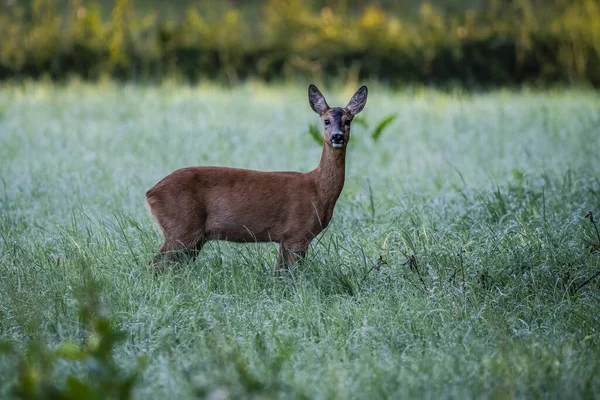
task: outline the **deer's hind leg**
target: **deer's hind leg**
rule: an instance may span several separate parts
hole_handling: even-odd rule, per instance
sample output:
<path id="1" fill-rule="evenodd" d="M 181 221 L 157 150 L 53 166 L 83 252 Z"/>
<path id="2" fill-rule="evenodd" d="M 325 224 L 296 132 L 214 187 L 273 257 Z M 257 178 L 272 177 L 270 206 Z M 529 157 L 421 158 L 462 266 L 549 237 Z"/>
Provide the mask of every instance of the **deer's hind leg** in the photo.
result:
<path id="1" fill-rule="evenodd" d="M 205 242 L 203 239 L 194 244 L 191 244 L 187 246 L 179 242 L 165 239 L 158 252 L 151 262 L 155 268 L 157 272 L 165 272 L 168 266 L 177 263 L 191 263 L 197 258 Z"/>
<path id="2" fill-rule="evenodd" d="M 152 262 L 158 272 L 164 272 L 168 265 L 175 263 L 184 263 L 193 262 L 200 252 L 206 240 L 204 232 L 195 220 L 196 224 L 190 223 L 186 226 L 178 229 L 169 230 L 163 228 L 164 240 L 157 254 L 154 258 Z"/>
<path id="3" fill-rule="evenodd" d="M 155 218 L 162 232 L 164 239 L 158 253 L 154 258 L 152 262 L 158 272 L 163 271 L 173 263 L 190 262 L 196 258 L 206 240 L 205 227 L 206 215 L 201 204 L 198 199 L 188 196 L 177 197 L 176 201 L 162 192 L 148 197 L 147 202 L 151 213 Z"/>

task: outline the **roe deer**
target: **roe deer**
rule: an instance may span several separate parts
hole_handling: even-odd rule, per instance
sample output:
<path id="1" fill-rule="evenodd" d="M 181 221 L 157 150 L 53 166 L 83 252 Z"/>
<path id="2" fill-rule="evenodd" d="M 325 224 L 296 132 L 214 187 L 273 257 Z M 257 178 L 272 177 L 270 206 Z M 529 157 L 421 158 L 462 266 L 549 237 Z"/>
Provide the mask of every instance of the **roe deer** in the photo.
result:
<path id="1" fill-rule="evenodd" d="M 332 217 L 335 205 L 344 185 L 346 148 L 350 135 L 350 124 L 354 116 L 362 110 L 367 100 L 367 87 L 363 86 L 355 93 L 345 108 L 338 107 L 330 108 L 321 92 L 314 85 L 310 85 L 308 91 L 309 104 L 320 117 L 324 126 L 324 143 L 319 167 L 309 172 L 269 172 L 221 167 L 190 167 L 177 170 L 164 178 L 146 193 L 147 203 L 163 232 L 164 240 L 155 261 L 166 262 L 177 259 L 183 255 L 194 258 L 207 240 L 224 240 L 236 242 L 279 242 L 279 249 L 273 272 L 276 276 L 281 265 L 288 267 L 304 255 L 311 240 L 327 227 Z"/>

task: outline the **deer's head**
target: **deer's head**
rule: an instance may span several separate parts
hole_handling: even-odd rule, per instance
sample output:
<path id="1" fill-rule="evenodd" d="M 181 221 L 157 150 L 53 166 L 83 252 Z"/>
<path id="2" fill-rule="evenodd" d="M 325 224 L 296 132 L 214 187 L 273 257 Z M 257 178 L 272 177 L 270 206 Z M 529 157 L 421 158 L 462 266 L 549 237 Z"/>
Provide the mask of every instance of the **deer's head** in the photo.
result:
<path id="1" fill-rule="evenodd" d="M 346 107 L 336 107 L 330 108 L 322 94 L 315 85 L 310 84 L 308 91 L 309 102 L 313 110 L 320 116 L 324 126 L 324 142 L 331 147 L 338 149 L 344 149 L 350 138 L 350 127 L 352 119 L 363 109 L 366 103 L 368 91 L 366 86 L 362 86 L 353 96 Z"/>

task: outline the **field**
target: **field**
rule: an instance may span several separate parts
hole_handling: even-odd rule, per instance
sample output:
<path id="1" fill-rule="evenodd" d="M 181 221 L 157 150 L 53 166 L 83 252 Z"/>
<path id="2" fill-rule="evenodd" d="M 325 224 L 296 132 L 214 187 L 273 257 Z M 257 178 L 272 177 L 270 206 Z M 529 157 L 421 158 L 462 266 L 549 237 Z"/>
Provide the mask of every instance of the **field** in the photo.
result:
<path id="1" fill-rule="evenodd" d="M 91 340 L 82 308 L 105 317 L 126 336 L 115 347 L 114 358 L 123 374 L 136 370 L 139 357 L 147 364 L 133 390 L 134 398 L 413 398 L 592 398 L 600 394 L 600 285 L 597 279 L 587 280 L 600 270 L 599 239 L 586 213 L 600 220 L 600 97 L 586 90 L 508 91 L 474 94 L 413 89 L 396 92 L 372 84 L 364 116 L 368 126 L 353 125 L 345 185 L 330 226 L 312 245 L 304 263 L 278 279 L 270 275 L 276 251 L 275 245 L 210 242 L 195 263 L 155 277 L 147 264 L 160 243 L 160 235 L 145 207 L 145 191 L 173 169 L 190 165 L 222 165 L 265 170 L 310 170 L 318 164 L 321 150 L 306 131 L 318 118 L 308 106 L 305 87 L 246 85 L 226 90 L 213 85 L 151 87 L 115 84 L 91 85 L 73 83 L 63 86 L 44 84 L 4 85 L 0 91 L 0 332 L 5 349 L 10 342 L 17 355 L 0 355 L 0 398 L 5 398 L 17 381 L 19 356 L 33 343 L 44 343 L 51 350 L 64 343 L 85 347 Z M 88 362 L 57 359 L 52 380 L 60 385 L 69 373 L 87 383 L 97 380 Z M 329 104 L 344 105 L 356 88 L 322 88 Z M 393 112 L 398 116 L 376 141 L 369 135 L 376 123 Z M 43 362 L 32 376 L 41 380 Z"/>

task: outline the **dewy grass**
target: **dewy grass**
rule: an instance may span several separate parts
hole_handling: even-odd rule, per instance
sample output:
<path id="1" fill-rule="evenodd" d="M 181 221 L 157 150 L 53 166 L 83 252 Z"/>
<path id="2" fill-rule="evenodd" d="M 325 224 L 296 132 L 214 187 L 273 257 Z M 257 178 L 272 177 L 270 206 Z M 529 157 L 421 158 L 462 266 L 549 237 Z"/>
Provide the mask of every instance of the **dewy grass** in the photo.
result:
<path id="1" fill-rule="evenodd" d="M 0 100 L 4 108 L 0 118 L 0 335 L 21 352 L 33 341 L 42 340 L 50 350 L 67 343 L 83 344 L 88 335 L 79 317 L 87 280 L 97 283 L 100 309 L 126 337 L 114 348 L 114 359 L 124 371 L 134 371 L 140 356 L 149 361 L 133 391 L 134 398 L 254 397 L 321 398 L 502 397 L 592 398 L 598 393 L 600 288 L 597 278 L 581 286 L 600 269 L 600 255 L 588 248 L 597 239 L 594 227 L 585 217 L 590 209 L 597 218 L 600 207 L 600 114 L 597 94 L 577 91 L 514 92 L 462 95 L 417 90 L 395 93 L 372 84 L 364 119 L 373 123 L 392 113 L 398 117 L 377 143 L 354 129 L 349 148 L 346 183 L 330 227 L 312 244 L 304 264 L 277 280 L 269 275 L 277 249 L 271 244 L 208 243 L 195 263 L 155 277 L 147 265 L 161 240 L 144 204 L 144 192 L 171 170 L 188 165 L 219 165 L 270 170 L 308 170 L 315 167 L 321 154 L 304 128 L 317 117 L 310 110 L 303 88 L 268 88 L 252 85 L 224 91 L 214 86 L 180 87 L 103 86 L 26 84 L 1 88 Z M 6 398 L 18 379 L 11 357 L 0 357 L 0 397 Z M 69 374 L 85 379 L 84 369 L 59 363 L 54 378 L 59 386 Z M 349 91 L 338 90 L 338 100 L 346 99 Z"/>

